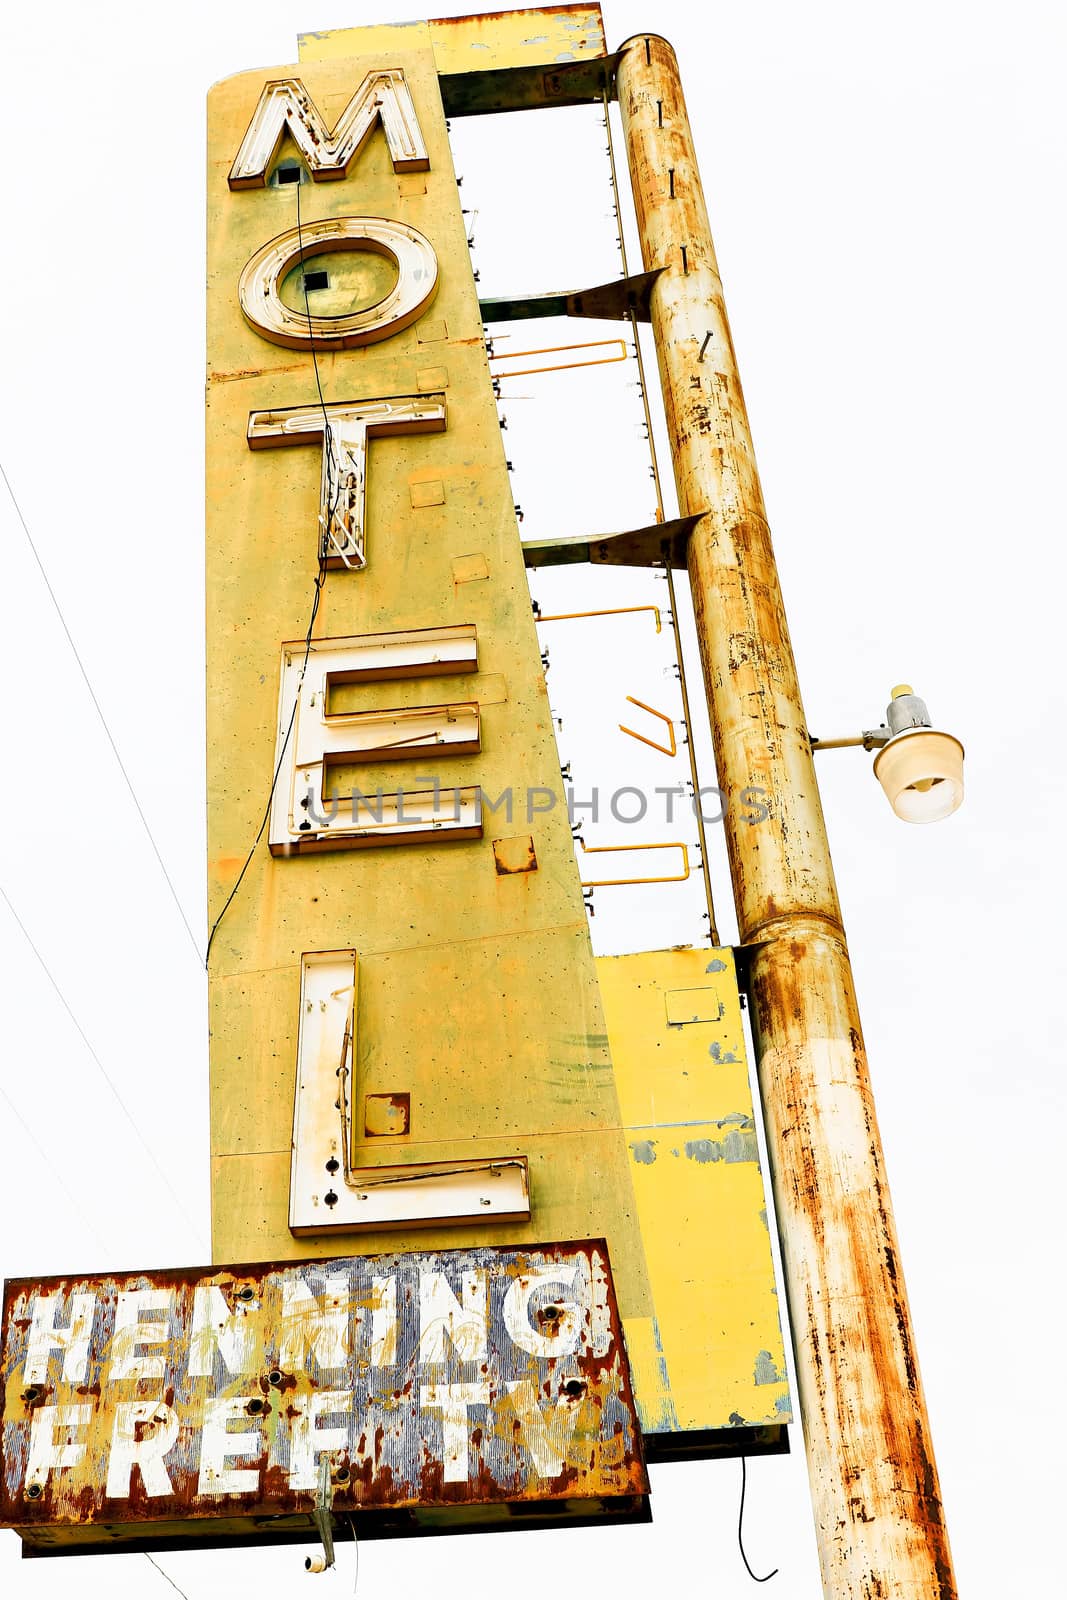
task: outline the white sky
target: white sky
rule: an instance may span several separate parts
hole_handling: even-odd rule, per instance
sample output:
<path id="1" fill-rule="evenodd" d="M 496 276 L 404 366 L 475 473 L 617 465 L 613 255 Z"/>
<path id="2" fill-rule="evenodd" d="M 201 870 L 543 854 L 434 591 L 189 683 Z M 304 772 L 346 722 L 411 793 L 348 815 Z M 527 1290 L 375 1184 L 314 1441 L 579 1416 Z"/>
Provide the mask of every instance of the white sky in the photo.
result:
<path id="1" fill-rule="evenodd" d="M 819 769 L 854 959 L 961 1594 L 976 1597 L 1045 1592 L 1059 1523 L 1060 1094 L 1052 1015 L 1064 974 L 1051 912 L 1063 887 L 1062 503 L 1063 31 L 1053 5 L 754 3 L 730 8 L 606 1 L 609 45 L 651 25 L 673 41 L 682 65 L 811 725 L 825 735 L 880 721 L 889 686 L 908 678 L 967 747 L 968 800 L 949 823 L 923 830 L 895 823 L 860 752 L 826 753 Z M 57 4 L 4 9 L 7 236 L 0 453 L 198 939 L 203 929 L 202 593 L 203 99 L 210 82 L 240 69 L 294 61 L 296 31 L 404 18 L 413 3 L 138 6 Z M 2 1027 L 3 1148 L 0 1270 L 9 1275 L 196 1263 L 208 1255 L 205 981 L 132 809 L 1 484 L 8 747 L 0 878 L 152 1150 L 146 1155 L 1 903 Z M 493 1591 L 543 1600 L 547 1590 L 691 1583 L 722 1600 L 751 1591 L 736 1551 L 737 1462 L 655 1469 L 652 1528 L 366 1545 L 360 1594 Z M 569 287 L 615 274 L 601 128 L 583 112 L 562 137 L 497 138 L 476 152 L 473 126 L 453 125 L 484 293 Z M 647 521 L 638 431 L 621 438 L 621 366 L 547 404 L 535 382 L 510 409 L 508 443 L 529 535 Z M 816 1600 L 819 1590 L 799 1430 L 792 1458 L 751 1463 L 746 1545 L 756 1571 L 781 1570 L 764 1593 Z M 170 1590 L 139 1555 L 22 1565 L 15 1535 L 0 1535 L 0 1591 L 45 1600 L 69 1593 L 164 1597 Z M 159 1558 L 190 1600 L 207 1600 L 249 1581 L 265 1600 L 304 1580 L 298 1550 Z M 548 430 L 571 404 L 589 426 L 578 453 L 573 425 L 558 433 L 558 488 L 538 488 Z M 637 942 L 635 913 L 597 901 L 601 943 Z M 550 691 L 562 710 L 571 658 L 555 635 Z M 528 232 L 491 214 L 508 190 L 528 211 Z M 611 590 L 643 604 L 652 580 L 628 579 Z M 559 580 L 534 581 L 545 610 Z M 697 937 L 686 906 L 674 938 Z M 664 680 L 651 650 L 640 670 Z M 319 1583 L 348 1587 L 349 1567 Z"/>

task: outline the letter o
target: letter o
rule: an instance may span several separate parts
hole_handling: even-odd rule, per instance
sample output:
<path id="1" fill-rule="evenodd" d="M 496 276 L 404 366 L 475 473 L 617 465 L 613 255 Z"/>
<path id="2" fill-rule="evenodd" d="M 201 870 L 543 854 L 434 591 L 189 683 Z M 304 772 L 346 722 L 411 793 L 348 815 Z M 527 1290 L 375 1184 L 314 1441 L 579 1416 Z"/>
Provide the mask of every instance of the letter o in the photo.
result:
<path id="1" fill-rule="evenodd" d="M 640 822 L 647 813 L 648 805 L 646 795 L 639 789 L 632 786 L 625 786 L 612 794 L 610 805 L 611 814 L 618 821 L 624 823 Z M 640 808 L 634 816 L 625 816 L 619 808 L 619 803 L 624 795 L 636 795 L 640 803 Z"/>
<path id="2" fill-rule="evenodd" d="M 437 290 L 438 266 L 435 250 L 423 233 L 403 223 L 375 217 L 343 217 L 309 223 L 273 238 L 250 259 L 240 275 L 238 294 L 242 311 L 250 326 L 267 341 L 293 349 L 344 349 L 381 341 L 411 325 L 431 302 Z M 323 316 L 289 309 L 280 298 L 280 284 L 295 265 L 327 252 L 366 250 L 390 258 L 399 273 L 395 286 L 381 301 L 359 311 L 339 316 Z"/>

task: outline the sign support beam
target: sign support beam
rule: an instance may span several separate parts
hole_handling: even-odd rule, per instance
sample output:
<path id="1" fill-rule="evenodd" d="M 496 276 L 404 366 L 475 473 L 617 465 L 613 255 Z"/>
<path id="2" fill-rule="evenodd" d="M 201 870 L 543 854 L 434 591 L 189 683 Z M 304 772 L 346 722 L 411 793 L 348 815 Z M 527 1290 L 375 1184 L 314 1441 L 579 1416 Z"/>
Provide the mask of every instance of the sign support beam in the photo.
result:
<path id="1" fill-rule="evenodd" d="M 620 52 L 617 89 L 646 272 L 662 269 L 651 290 L 651 312 L 681 514 L 703 513 L 689 540 L 688 561 L 720 783 L 730 794 L 757 783 L 770 795 L 771 822 L 754 830 L 732 806 L 724 819 L 740 936 L 749 949 L 752 1014 L 788 1293 L 824 1590 L 834 1600 L 880 1595 L 885 1600 L 949 1600 L 956 1591 L 849 959 L 795 665 L 676 58 L 670 45 L 654 35 L 638 35 Z"/>

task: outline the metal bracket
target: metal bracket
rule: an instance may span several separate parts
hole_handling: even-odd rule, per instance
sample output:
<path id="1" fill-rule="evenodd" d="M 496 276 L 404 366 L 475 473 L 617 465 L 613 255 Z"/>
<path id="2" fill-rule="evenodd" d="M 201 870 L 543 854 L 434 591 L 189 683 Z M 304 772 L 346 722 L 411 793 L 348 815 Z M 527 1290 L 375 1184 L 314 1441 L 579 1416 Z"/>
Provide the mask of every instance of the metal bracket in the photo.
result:
<path id="1" fill-rule="evenodd" d="M 877 729 L 864 731 L 860 734 L 838 738 L 822 739 L 809 734 L 809 740 L 814 753 L 820 750 L 861 747 L 868 752 L 885 747 L 891 736 L 889 728 L 882 726 Z"/>
<path id="2" fill-rule="evenodd" d="M 677 746 L 673 719 L 634 697 L 627 695 L 628 702 L 644 710 L 665 724 L 667 728 L 670 742 L 669 746 L 661 744 L 621 724 L 617 725 L 622 732 L 658 751 L 670 757 L 675 757 L 677 753 Z"/>
<path id="3" fill-rule="evenodd" d="M 669 849 L 676 849 L 681 852 L 683 869 L 681 873 L 672 875 L 605 880 L 582 880 L 582 892 L 597 887 L 650 885 L 655 884 L 686 881 L 690 874 L 688 848 L 684 842 L 676 841 L 614 846 L 588 846 L 580 836 L 577 841 L 584 853 L 614 853 Z"/>
<path id="4" fill-rule="evenodd" d="M 489 361 L 496 364 L 497 370 L 492 372 L 493 377 L 501 380 L 520 376 L 539 375 L 625 361 L 627 357 L 625 342 L 620 338 L 604 340 L 574 342 L 554 347 L 538 347 L 533 349 L 490 354 Z M 543 355 L 563 354 L 572 351 L 601 349 L 608 347 L 618 352 L 613 354 L 595 356 L 589 359 L 547 364 L 530 368 L 501 369 L 501 363 Z"/>
<path id="5" fill-rule="evenodd" d="M 689 536 L 701 517 L 701 513 L 656 523 L 634 530 L 592 536 L 584 535 L 526 542 L 522 546 L 525 565 L 529 569 L 579 563 L 640 567 L 669 566 L 675 569 L 685 569 Z"/>
<path id="6" fill-rule="evenodd" d="M 594 318 L 599 320 L 634 319 L 643 323 L 651 322 L 650 297 L 653 285 L 664 269 L 658 268 L 653 271 L 627 276 L 582 290 L 553 292 L 540 295 L 480 300 L 479 306 L 484 324 L 561 316 Z"/>
<path id="7" fill-rule="evenodd" d="M 527 65 L 440 75 L 438 79 L 444 112 L 447 118 L 546 107 L 601 103 L 606 92 L 614 97 L 615 75 L 622 53 L 618 52 L 578 62 Z"/>
<path id="8" fill-rule="evenodd" d="M 535 621 L 540 624 L 565 620 L 583 620 L 595 617 L 650 612 L 654 614 L 656 633 L 662 632 L 661 614 L 658 607 L 651 605 L 618 608 L 608 608 L 572 613 L 541 615 L 539 610 L 535 609 Z"/>
<path id="9" fill-rule="evenodd" d="M 324 1453 L 320 1458 L 320 1473 L 314 1511 L 315 1523 L 323 1548 L 327 1570 L 335 1567 L 332 1520 L 333 1486 L 330 1469 L 330 1456 Z"/>

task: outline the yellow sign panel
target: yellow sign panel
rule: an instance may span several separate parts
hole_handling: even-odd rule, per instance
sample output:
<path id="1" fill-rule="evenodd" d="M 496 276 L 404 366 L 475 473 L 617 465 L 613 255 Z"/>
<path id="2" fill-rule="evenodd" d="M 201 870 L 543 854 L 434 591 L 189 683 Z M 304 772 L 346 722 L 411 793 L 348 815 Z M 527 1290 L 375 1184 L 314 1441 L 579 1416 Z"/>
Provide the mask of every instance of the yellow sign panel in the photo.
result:
<path id="1" fill-rule="evenodd" d="M 215 1259 L 275 1261 L 606 1237 L 641 1419 L 652 1451 L 728 1445 L 731 1429 L 776 1428 L 788 1405 L 736 982 L 730 952 L 674 950 L 594 962 L 437 74 L 472 70 L 485 19 L 468 35 L 437 24 L 344 32 L 347 56 L 308 47 L 303 64 L 239 75 L 211 91 L 209 125 L 208 487 L 208 705 L 212 1190 Z M 577 19 L 582 60 L 604 53 L 587 8 L 554 8 L 544 49 Z M 528 73 L 531 51 L 500 36 L 502 53 L 479 64 Z"/>

